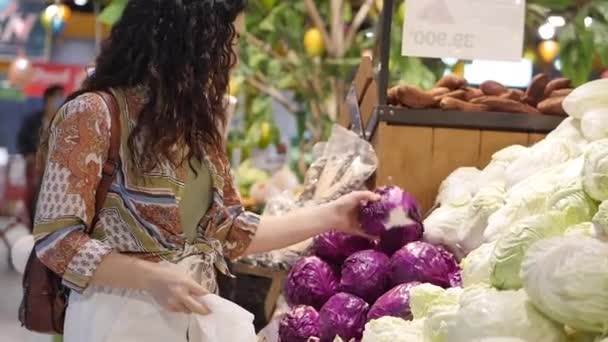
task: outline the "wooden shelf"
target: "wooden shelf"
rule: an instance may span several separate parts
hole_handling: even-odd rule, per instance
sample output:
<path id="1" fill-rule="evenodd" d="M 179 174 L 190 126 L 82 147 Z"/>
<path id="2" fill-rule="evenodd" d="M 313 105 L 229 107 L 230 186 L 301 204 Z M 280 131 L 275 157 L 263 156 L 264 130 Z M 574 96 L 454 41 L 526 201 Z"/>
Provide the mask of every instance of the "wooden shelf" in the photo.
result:
<path id="1" fill-rule="evenodd" d="M 423 110 L 389 106 L 378 106 L 377 109 L 379 115 L 380 121 L 392 125 L 417 126 L 450 128 L 473 129 L 499 131 L 521 132 L 534 133 L 549 133 L 559 125 L 565 118 L 560 116 L 494 112 L 477 112 L 445 111 L 437 109 L 429 109 Z"/>

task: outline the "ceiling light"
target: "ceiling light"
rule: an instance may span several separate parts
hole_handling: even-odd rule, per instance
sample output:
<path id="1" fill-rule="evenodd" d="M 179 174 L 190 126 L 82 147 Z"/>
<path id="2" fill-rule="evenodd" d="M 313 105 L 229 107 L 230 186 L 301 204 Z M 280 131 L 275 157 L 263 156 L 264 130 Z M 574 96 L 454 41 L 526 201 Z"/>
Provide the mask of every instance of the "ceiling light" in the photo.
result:
<path id="1" fill-rule="evenodd" d="M 555 36 L 556 30 L 555 32 L 555 28 L 552 24 L 548 23 L 545 23 L 539 27 L 538 33 L 542 39 L 547 40 L 551 39 Z"/>
<path id="2" fill-rule="evenodd" d="M 552 25 L 555 27 L 563 27 L 566 23 L 565 19 L 561 16 L 550 16 L 547 21 Z"/>

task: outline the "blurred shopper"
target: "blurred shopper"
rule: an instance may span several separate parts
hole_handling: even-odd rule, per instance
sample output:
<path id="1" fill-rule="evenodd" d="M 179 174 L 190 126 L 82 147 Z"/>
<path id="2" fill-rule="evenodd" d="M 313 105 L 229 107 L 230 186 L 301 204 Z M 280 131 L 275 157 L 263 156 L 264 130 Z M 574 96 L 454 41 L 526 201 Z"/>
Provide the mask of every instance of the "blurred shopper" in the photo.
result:
<path id="1" fill-rule="evenodd" d="M 44 127 L 48 127 L 50 123 L 49 120 L 59 108 L 65 99 L 64 88 L 59 85 L 53 85 L 46 89 L 43 96 L 43 106 L 42 110 L 32 113 L 24 118 L 20 129 L 18 133 L 17 142 L 18 152 L 25 157 L 32 156 L 36 154 L 38 148 L 41 128 Z"/>
<path id="2" fill-rule="evenodd" d="M 29 214 L 30 218 L 29 222 L 33 222 L 33 218 L 34 214 L 40 176 L 40 171 L 37 166 L 36 155 L 38 148 L 41 134 L 47 134 L 47 130 L 50 124 L 50 119 L 57 111 L 65 99 L 64 88 L 60 85 L 52 85 L 45 90 L 43 97 L 43 106 L 42 110 L 32 113 L 24 118 L 17 136 L 17 144 L 18 152 L 25 158 L 26 164 L 26 177 L 27 181 L 26 200 L 26 208 Z"/>

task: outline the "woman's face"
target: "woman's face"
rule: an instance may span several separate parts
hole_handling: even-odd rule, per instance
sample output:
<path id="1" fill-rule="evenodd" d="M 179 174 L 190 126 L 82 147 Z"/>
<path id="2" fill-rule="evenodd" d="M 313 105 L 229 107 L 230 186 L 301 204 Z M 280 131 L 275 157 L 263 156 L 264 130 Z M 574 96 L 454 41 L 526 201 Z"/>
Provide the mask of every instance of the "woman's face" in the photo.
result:
<path id="1" fill-rule="evenodd" d="M 235 68 L 239 63 L 238 54 L 239 43 L 241 35 L 245 32 L 245 18 L 243 13 L 240 13 L 235 20 L 234 25 L 236 33 L 234 39 L 232 46 L 233 51 L 237 59 L 234 65 Z"/>

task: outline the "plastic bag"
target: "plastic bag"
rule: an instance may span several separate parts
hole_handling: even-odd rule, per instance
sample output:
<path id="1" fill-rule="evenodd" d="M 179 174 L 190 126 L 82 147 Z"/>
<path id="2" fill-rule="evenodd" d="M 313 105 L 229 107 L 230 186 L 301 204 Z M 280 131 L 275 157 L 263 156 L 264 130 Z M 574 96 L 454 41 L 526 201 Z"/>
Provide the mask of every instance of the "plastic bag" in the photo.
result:
<path id="1" fill-rule="evenodd" d="M 365 183 L 377 169 L 378 160 L 372 145 L 352 132 L 338 125 L 334 125 L 331 136 L 327 142 L 319 142 L 312 148 L 313 161 L 306 173 L 302 192 L 298 195 L 294 195 L 292 191 L 284 191 L 268 199 L 263 215 L 278 216 L 298 208 L 322 204 L 336 199 L 355 190 L 363 189 Z M 240 260 L 246 263 L 281 269 L 287 269 L 295 262 L 302 252 L 310 246 L 312 239 L 299 244 L 276 251 L 250 256 Z"/>
<path id="2" fill-rule="evenodd" d="M 251 313 L 234 303 L 212 294 L 199 298 L 199 301 L 206 305 L 212 313 L 206 316 L 196 315 L 191 315 L 197 321 L 199 329 L 192 329 L 195 331 L 190 331 L 190 340 L 196 341 L 209 342 L 239 341 L 246 342 L 253 342 L 257 341 L 255 330 L 253 323 L 254 317 Z"/>
<path id="3" fill-rule="evenodd" d="M 354 133 L 338 125 L 334 125 L 331 136 L 327 143 L 317 146 L 312 155 L 318 157 L 307 172 L 305 179 L 304 191 L 298 200 L 300 206 L 324 203 L 338 198 L 354 190 L 362 189 L 365 183 L 377 168 L 378 160 L 371 144 Z"/>

